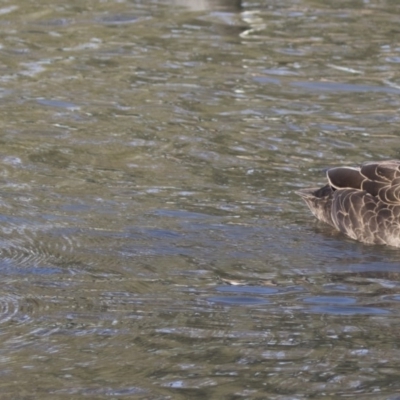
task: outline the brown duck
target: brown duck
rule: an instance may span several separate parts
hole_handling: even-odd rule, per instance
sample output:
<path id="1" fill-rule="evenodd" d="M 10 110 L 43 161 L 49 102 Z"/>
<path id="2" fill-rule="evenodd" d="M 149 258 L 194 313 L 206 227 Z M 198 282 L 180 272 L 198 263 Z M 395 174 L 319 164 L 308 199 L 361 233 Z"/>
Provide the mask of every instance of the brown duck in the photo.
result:
<path id="1" fill-rule="evenodd" d="M 295 193 L 302 197 L 316 218 L 329 224 L 349 237 L 365 243 L 378 244 L 385 244 L 400 247 L 400 160 L 390 160 L 379 162 L 368 162 L 357 168 L 349 167 L 342 167 L 332 168 L 327 171 L 328 184 L 320 188 L 301 189 Z"/>

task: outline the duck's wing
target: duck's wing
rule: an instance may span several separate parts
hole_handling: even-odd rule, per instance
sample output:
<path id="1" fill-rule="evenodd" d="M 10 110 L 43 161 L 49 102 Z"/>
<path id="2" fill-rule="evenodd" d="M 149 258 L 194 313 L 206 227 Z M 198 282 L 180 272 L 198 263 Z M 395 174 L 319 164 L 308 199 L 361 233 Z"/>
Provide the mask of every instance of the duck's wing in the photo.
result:
<path id="1" fill-rule="evenodd" d="M 367 180 L 363 185 L 367 188 L 368 185 L 373 186 L 375 182 L 379 182 L 380 188 L 376 196 L 383 202 L 387 204 L 400 205 L 400 160 L 390 160 L 388 161 L 364 164 L 361 168 L 361 173 L 366 176 Z M 377 189 L 379 185 L 375 185 L 375 189 Z"/>
<path id="2" fill-rule="evenodd" d="M 394 179 L 400 178 L 400 160 L 386 160 L 388 161 L 374 162 L 370 162 L 363 164 L 360 168 L 360 172 L 367 178 L 374 181 L 385 182 L 391 183 Z"/>
<path id="3" fill-rule="evenodd" d="M 358 168 L 342 167 L 332 168 L 327 171 L 327 177 L 330 185 L 335 189 L 354 189 L 364 191 L 369 194 L 377 197 L 383 202 L 389 204 L 400 204 L 400 160 L 390 160 L 388 161 L 367 163 Z"/>

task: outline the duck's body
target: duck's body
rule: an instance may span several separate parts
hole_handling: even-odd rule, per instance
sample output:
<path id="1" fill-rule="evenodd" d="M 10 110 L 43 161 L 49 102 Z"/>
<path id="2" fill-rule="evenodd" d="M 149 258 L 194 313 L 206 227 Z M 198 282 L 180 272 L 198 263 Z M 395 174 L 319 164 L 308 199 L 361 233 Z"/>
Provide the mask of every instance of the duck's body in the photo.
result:
<path id="1" fill-rule="evenodd" d="M 365 243 L 378 244 L 385 244 L 400 247 L 400 159 L 380 162 L 369 162 L 357 168 L 347 167 L 332 168 L 327 171 L 328 184 L 321 188 L 303 189 L 297 192 L 304 200 L 314 215 L 320 220 L 329 224 L 349 237 Z"/>

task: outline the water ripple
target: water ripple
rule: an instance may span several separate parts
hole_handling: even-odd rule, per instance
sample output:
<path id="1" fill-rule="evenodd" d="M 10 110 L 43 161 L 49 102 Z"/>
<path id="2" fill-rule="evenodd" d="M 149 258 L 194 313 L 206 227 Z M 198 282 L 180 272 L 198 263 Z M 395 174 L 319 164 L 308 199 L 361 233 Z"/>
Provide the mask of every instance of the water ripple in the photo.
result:
<path id="1" fill-rule="evenodd" d="M 10 294 L 6 294 L 4 295 L 0 295 L 0 324 L 4 324 L 4 323 L 8 322 L 14 318 L 20 322 L 26 322 L 27 320 L 26 314 L 23 314 L 23 316 L 19 316 L 21 299 L 21 297 Z M 31 307 L 30 305 L 27 307 L 23 307 L 24 311 L 28 311 Z"/>

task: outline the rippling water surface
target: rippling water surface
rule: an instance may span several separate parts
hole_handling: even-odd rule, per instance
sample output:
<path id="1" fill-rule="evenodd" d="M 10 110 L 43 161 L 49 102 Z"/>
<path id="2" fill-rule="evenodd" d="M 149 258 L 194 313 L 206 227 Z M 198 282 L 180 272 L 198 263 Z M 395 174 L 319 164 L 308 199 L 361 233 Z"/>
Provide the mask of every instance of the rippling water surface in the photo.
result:
<path id="1" fill-rule="evenodd" d="M 0 8 L 0 338 L 0 392 L 3 399 L 123 399 L 253 399 L 358 398 L 379 400 L 400 398 L 400 249 L 364 245 L 348 239 L 314 220 L 294 190 L 323 182 L 325 169 L 334 165 L 353 165 L 369 160 L 400 158 L 400 48 L 398 40 L 398 2 L 285 0 L 133 1 L 3 2 Z"/>

